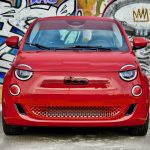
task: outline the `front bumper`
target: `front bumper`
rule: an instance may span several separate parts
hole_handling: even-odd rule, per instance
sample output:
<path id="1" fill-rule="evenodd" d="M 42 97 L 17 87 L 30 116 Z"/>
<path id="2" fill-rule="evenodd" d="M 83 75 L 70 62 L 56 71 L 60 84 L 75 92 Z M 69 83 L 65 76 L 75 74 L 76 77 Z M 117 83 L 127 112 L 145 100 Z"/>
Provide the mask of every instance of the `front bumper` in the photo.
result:
<path id="1" fill-rule="evenodd" d="M 26 116 L 21 116 L 19 117 L 5 117 L 5 121 L 10 125 L 21 126 L 38 126 L 55 127 L 124 127 L 135 126 L 142 125 L 146 122 L 146 118 L 142 118 L 126 117 L 117 120 L 101 121 L 94 120 L 92 121 L 81 121 L 63 120 L 38 120 L 30 118 Z"/>
<path id="2" fill-rule="evenodd" d="M 113 117 L 95 118 L 97 117 L 91 118 L 74 118 L 56 118 L 58 117 L 53 118 L 49 118 L 38 116 L 34 114 L 23 104 L 22 105 L 26 113 L 27 114 L 21 114 L 18 110 L 15 105 L 15 103 L 7 105 L 3 103 L 3 115 L 5 120 L 7 124 L 11 125 L 24 126 L 40 126 L 59 127 L 106 127 L 122 127 L 135 126 L 142 125 L 145 123 L 148 116 L 149 110 L 149 105 L 148 100 L 146 104 L 144 101 L 140 100 L 133 100 L 131 104 L 134 103 L 136 104 L 135 108 L 131 114 L 130 115 L 126 115 L 127 112 L 130 105 L 128 102 L 125 106 L 124 109 L 121 110 L 119 114 Z M 104 104 L 108 106 L 109 105 L 106 101 L 106 103 L 103 102 L 103 107 L 104 105 Z M 9 106 L 11 106 L 11 110 L 10 108 Z"/>
<path id="3" fill-rule="evenodd" d="M 100 82 L 98 86 L 94 82 L 91 86 L 85 87 L 69 87 L 71 88 L 65 86 L 53 84 L 52 83 L 54 77 L 62 80 L 64 77 L 69 75 L 63 74 L 58 78 L 56 73 L 52 73 L 54 74 L 49 77 L 49 73 L 47 73 L 43 75 L 34 75 L 35 77 L 25 82 L 18 81 L 14 77 L 12 81 L 10 78 L 5 78 L 4 84 L 2 105 L 3 109 L 2 113 L 7 124 L 11 125 L 26 126 L 50 126 L 54 127 L 58 126 L 77 127 L 117 127 L 121 126 L 125 127 L 143 125 L 147 119 L 149 111 L 149 98 L 148 94 L 147 87 L 144 82 L 142 83 L 138 80 L 134 80 L 133 82 L 127 83 L 115 76 L 116 72 L 111 74 L 115 77 L 114 78 L 110 77 L 110 74 L 105 73 L 105 75 L 99 75 L 96 73 L 89 74 L 87 75 L 82 73 L 81 77 L 91 78 L 91 81 L 95 80 L 95 76 L 99 76 L 98 78 Z M 71 117 L 62 118 L 54 116 L 47 117 L 43 116 L 37 112 L 35 114 L 30 108 L 33 107 L 43 107 L 47 108 L 56 107 L 69 107 L 86 108 L 93 107 L 91 108 L 104 107 L 104 108 L 113 107 L 114 112 L 111 116 L 111 109 L 103 111 L 106 114 L 101 117 L 93 117 L 85 118 L 81 117 L 75 118 Z M 138 84 L 143 85 L 143 93 L 140 97 L 135 97 L 131 94 L 131 90 L 133 86 Z M 15 83 L 21 87 L 21 93 L 17 96 L 12 96 L 9 91 L 9 86 Z M 23 108 L 26 114 L 21 114 L 16 108 L 16 104 L 20 104 Z M 129 114 L 127 113 L 131 105 L 135 105 L 135 109 Z M 50 82 L 46 81 L 49 85 L 41 84 L 46 77 L 48 78 Z M 119 110 L 115 111 L 115 107 L 120 108 Z M 108 117 L 105 112 L 109 112 Z M 71 74 L 74 76 L 76 74 Z"/>

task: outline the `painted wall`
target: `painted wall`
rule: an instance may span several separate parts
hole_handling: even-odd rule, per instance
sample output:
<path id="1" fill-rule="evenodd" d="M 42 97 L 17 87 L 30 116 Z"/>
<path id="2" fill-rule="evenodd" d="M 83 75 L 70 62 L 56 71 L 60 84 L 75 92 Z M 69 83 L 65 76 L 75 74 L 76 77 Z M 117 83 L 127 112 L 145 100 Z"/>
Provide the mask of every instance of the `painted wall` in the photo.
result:
<path id="1" fill-rule="evenodd" d="M 5 43 L 6 38 L 12 35 L 18 35 L 21 39 L 24 34 L 32 21 L 39 17 L 56 16 L 65 16 L 74 15 L 79 16 L 83 15 L 90 16 L 92 15 L 97 16 L 101 16 L 102 13 L 107 4 L 108 4 L 109 0 L 0 0 L 0 84 L 3 84 L 3 79 L 5 74 L 11 66 L 13 60 L 18 50 L 16 49 L 12 49 L 6 46 Z M 128 34 L 130 39 L 132 40 L 133 36 L 142 36 L 150 40 L 150 0 L 114 0 L 107 8 L 103 16 L 114 18 L 121 22 L 125 28 Z M 146 49 L 142 49 L 136 52 L 137 57 L 138 57 L 144 72 L 150 79 L 150 45 Z"/>

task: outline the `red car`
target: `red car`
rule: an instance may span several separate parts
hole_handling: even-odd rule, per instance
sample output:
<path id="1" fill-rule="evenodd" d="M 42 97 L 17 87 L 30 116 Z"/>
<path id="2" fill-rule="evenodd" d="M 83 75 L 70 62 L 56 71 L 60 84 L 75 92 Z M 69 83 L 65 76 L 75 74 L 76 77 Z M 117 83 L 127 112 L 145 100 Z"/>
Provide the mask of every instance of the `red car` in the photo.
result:
<path id="1" fill-rule="evenodd" d="M 132 47 L 126 34 L 122 26 L 115 20 L 106 18 L 90 17 L 77 17 L 72 16 L 68 17 L 53 17 L 38 19 L 31 24 L 21 42 L 17 36 L 9 37 L 6 42 L 7 46 L 20 49 L 13 62 L 12 67 L 6 75 L 4 80 L 3 89 L 2 110 L 3 126 L 4 134 L 9 135 L 18 134 L 22 133 L 24 126 L 38 126 L 61 127 L 128 127 L 130 135 L 146 135 L 148 129 L 149 115 L 149 90 L 148 79 L 142 72 L 138 61 L 132 48 L 137 49 L 144 47 L 149 43 L 143 38 L 135 37 L 133 41 Z"/>

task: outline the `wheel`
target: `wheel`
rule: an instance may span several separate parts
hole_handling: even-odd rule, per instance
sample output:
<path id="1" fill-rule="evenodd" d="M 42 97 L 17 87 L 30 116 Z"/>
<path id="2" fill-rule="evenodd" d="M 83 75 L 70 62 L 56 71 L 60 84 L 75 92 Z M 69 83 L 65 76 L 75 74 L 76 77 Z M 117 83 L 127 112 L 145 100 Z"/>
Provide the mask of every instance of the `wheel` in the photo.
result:
<path id="1" fill-rule="evenodd" d="M 139 126 L 131 127 L 128 128 L 129 134 L 133 136 L 145 136 L 147 133 L 149 125 L 149 115 L 144 125 Z"/>
<path id="2" fill-rule="evenodd" d="M 6 135 L 18 135 L 22 134 L 23 130 L 23 128 L 18 126 L 15 126 L 7 125 L 3 117 L 2 116 L 2 120 L 3 130 Z"/>

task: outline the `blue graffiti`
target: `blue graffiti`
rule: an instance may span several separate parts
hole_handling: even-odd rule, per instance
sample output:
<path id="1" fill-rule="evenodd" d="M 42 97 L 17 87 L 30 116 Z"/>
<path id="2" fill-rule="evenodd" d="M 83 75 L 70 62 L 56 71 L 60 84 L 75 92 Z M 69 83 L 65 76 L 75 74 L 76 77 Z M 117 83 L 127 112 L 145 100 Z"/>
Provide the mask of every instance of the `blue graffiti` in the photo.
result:
<path id="1" fill-rule="evenodd" d="M 24 32 L 19 29 L 15 27 L 11 27 L 13 28 L 9 31 L 11 32 L 19 35 L 24 36 Z"/>
<path id="2" fill-rule="evenodd" d="M 22 0 L 16 0 L 16 4 L 15 4 L 18 9 L 21 5 L 22 1 Z"/>
<path id="3" fill-rule="evenodd" d="M 0 36 L 0 45 L 4 44 L 6 40 L 6 37 Z"/>
<path id="4" fill-rule="evenodd" d="M 0 84 L 4 83 L 3 82 L 3 78 L 4 80 L 5 73 L 1 72 L 0 73 Z"/>
<path id="5" fill-rule="evenodd" d="M 2 22 L 0 22 L 0 30 L 2 30 L 4 23 Z"/>
<path id="6" fill-rule="evenodd" d="M 41 4 L 43 2 L 45 4 L 53 4 L 57 3 L 57 0 L 31 0 L 31 2 L 30 0 L 31 4 Z"/>
<path id="7" fill-rule="evenodd" d="M 18 51 L 18 49 L 13 49 L 9 52 L 13 55 L 16 55 Z"/>

